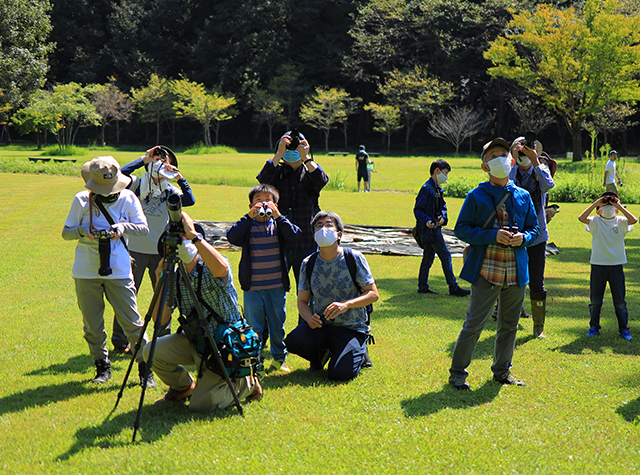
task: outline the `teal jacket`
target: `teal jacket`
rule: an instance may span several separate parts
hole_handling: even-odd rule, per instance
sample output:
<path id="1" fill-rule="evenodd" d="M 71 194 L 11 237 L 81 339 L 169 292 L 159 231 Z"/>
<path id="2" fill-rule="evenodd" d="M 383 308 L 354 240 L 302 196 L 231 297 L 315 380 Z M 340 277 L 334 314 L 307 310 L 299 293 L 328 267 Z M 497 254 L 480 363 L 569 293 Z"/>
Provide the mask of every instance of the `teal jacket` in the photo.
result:
<path id="1" fill-rule="evenodd" d="M 492 228 L 496 217 L 483 229 L 484 224 L 506 193 L 512 194 L 505 202 L 512 226 L 517 226 L 518 230 L 524 234 L 524 240 L 521 246 L 514 248 L 516 259 L 518 282 L 519 287 L 527 285 L 529 281 L 528 266 L 528 256 L 525 248 L 533 243 L 538 236 L 539 230 L 535 208 L 528 192 L 510 182 L 504 187 L 495 186 L 485 181 L 468 193 L 457 220 L 454 231 L 455 235 L 472 246 L 459 277 L 475 285 L 480 274 L 487 246 L 496 242 L 497 230 Z"/>

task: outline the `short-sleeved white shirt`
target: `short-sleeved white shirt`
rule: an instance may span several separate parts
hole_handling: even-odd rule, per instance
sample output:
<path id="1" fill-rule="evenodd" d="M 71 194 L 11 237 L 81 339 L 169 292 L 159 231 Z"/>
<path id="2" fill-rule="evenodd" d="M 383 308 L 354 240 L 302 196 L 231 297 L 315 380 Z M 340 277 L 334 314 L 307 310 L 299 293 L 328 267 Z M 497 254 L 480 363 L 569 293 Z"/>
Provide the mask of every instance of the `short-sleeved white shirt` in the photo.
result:
<path id="1" fill-rule="evenodd" d="M 624 239 L 626 234 L 633 230 L 633 225 L 628 225 L 628 219 L 624 216 L 617 216 L 611 219 L 605 219 L 599 216 L 588 216 L 589 224 L 585 225 L 586 230 L 592 234 L 592 247 L 590 263 L 593 265 L 619 265 L 627 263 Z"/>
<path id="2" fill-rule="evenodd" d="M 606 179 L 605 184 L 614 184 L 615 182 L 616 169 L 616 165 L 615 161 L 609 160 L 608 161 L 605 168 L 606 175 Z"/>

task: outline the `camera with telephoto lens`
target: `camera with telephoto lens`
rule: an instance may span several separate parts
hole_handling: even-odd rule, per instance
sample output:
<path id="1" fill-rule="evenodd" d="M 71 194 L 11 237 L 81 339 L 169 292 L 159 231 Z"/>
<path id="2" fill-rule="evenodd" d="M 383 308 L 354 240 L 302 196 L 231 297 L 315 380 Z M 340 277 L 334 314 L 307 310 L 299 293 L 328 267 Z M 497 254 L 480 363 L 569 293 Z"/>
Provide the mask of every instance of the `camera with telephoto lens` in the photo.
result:
<path id="1" fill-rule="evenodd" d="M 262 202 L 262 206 L 258 211 L 258 215 L 261 217 L 268 217 L 272 216 L 272 210 L 267 206 L 266 202 Z"/>
<path id="2" fill-rule="evenodd" d="M 297 128 L 293 128 L 290 133 L 289 138 L 290 136 L 290 144 L 287 144 L 286 147 L 287 150 L 296 150 L 300 144 L 300 134 Z"/>
<path id="3" fill-rule="evenodd" d="M 95 230 L 91 231 L 92 236 L 98 240 L 100 264 L 98 271 L 99 276 L 107 276 L 112 274 L 112 270 L 110 266 L 111 240 L 116 235 L 115 231 L 111 229 L 105 230 Z"/>

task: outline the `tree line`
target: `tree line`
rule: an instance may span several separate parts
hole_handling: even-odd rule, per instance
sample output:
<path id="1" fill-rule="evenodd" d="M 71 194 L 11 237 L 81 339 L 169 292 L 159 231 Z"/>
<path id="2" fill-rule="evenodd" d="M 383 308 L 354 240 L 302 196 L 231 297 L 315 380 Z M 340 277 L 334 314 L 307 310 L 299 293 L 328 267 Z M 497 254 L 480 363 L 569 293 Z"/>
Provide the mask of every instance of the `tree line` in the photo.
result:
<path id="1" fill-rule="evenodd" d="M 325 147 L 352 147 L 358 142 L 378 140 L 381 147 L 409 150 L 421 147 L 458 152 L 466 140 L 476 145 L 492 135 L 512 136 L 531 129 L 557 143 L 563 152 L 567 140 L 576 160 L 582 159 L 583 142 L 595 133 L 604 143 L 614 132 L 625 141 L 636 126 L 640 62 L 640 0 L 596 0 L 543 2 L 506 0 L 285 0 L 229 2 L 154 0 L 5 0 L 0 6 L 0 122 L 21 133 L 52 133 L 62 146 L 72 144 L 83 127 L 93 127 L 100 143 L 138 140 L 142 127 L 153 127 L 156 143 L 170 135 L 173 144 L 199 140 L 208 147 L 221 141 L 228 145 L 273 147 L 273 138 L 292 126 L 315 130 Z M 640 145 L 632 140 L 617 149 Z M 199 124 L 197 135 L 190 121 Z"/>

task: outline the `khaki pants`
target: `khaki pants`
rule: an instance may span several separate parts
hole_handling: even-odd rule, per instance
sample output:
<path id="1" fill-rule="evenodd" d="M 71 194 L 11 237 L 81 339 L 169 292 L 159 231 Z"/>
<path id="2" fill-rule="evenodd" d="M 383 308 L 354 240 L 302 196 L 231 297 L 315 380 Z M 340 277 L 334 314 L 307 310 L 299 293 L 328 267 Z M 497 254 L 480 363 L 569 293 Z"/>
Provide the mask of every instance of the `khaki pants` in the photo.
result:
<path id="1" fill-rule="evenodd" d="M 151 368 L 159 379 L 172 388 L 178 391 L 188 388 L 194 380 L 190 373 L 181 365 L 194 365 L 199 368 L 202 360 L 191 343 L 185 335 L 180 333 L 168 335 L 157 339 Z M 211 371 L 203 364 L 202 369 L 203 374 L 197 381 L 194 391 L 191 397 L 189 409 L 199 412 L 208 412 L 226 408 L 234 404 L 235 400 L 224 378 Z M 255 384 L 255 378 L 248 376 L 240 379 L 232 379 L 232 384 L 236 389 L 239 399 L 243 400 L 253 392 Z M 144 360 L 148 361 L 151 344 L 144 346 Z"/>

